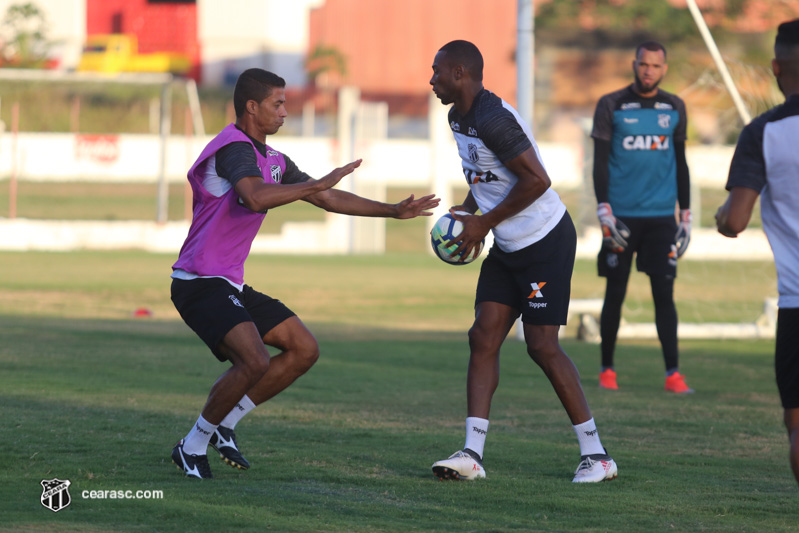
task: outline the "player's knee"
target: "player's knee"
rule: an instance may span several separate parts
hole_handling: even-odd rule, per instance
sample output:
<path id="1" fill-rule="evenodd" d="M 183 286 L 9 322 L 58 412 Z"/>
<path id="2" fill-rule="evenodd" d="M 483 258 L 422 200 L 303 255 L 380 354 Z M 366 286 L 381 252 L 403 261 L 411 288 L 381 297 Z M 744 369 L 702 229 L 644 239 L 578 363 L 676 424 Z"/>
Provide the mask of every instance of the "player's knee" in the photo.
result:
<path id="1" fill-rule="evenodd" d="M 530 335 L 526 340 L 527 348 L 527 352 L 530 358 L 540 366 L 544 367 L 563 353 L 557 341 L 557 338 L 553 339 L 547 336 Z"/>
<path id="2" fill-rule="evenodd" d="M 246 376 L 249 381 L 256 381 L 262 377 L 268 370 L 270 365 L 270 355 L 264 346 L 259 344 L 250 344 L 248 347 L 240 346 L 236 348 L 223 342 L 219 345 L 218 350 L 220 354 L 232 363 L 234 369 Z"/>
<path id="3" fill-rule="evenodd" d="M 475 323 L 469 330 L 468 333 L 469 345 L 472 352 L 477 352 L 492 351 L 501 343 L 503 339 L 498 337 L 495 331 Z"/>
<path id="4" fill-rule="evenodd" d="M 270 358 L 267 352 L 264 354 L 258 354 L 242 359 L 238 365 L 244 372 L 251 385 L 253 385 L 259 380 L 268 372 L 270 365 Z"/>
<path id="5" fill-rule="evenodd" d="M 295 349 L 295 355 L 298 366 L 302 368 L 303 371 L 306 371 L 312 367 L 317 361 L 320 355 L 320 351 L 318 343 L 313 337 L 303 340 Z"/>
<path id="6" fill-rule="evenodd" d="M 547 349 L 544 345 L 538 344 L 532 344 L 528 343 L 527 348 L 527 352 L 529 357 L 540 366 L 543 366 L 551 357 L 552 351 Z"/>
<path id="7" fill-rule="evenodd" d="M 476 345 L 481 344 L 484 338 L 484 334 L 479 327 L 475 324 L 467 332 L 469 344 L 472 349 L 474 349 Z"/>

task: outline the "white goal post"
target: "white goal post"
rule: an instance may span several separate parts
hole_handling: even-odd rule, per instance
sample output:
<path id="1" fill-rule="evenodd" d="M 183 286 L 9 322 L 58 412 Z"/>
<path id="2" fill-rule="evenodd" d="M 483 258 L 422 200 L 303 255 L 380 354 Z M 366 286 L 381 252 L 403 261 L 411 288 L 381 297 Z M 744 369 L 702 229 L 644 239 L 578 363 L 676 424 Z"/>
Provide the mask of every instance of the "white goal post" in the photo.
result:
<path id="1" fill-rule="evenodd" d="M 157 223 L 165 223 L 167 219 L 168 195 L 168 185 L 166 177 L 166 141 L 171 132 L 171 101 L 173 86 L 180 85 L 186 92 L 191 115 L 194 135 L 201 136 L 205 134 L 196 82 L 190 78 L 180 78 L 168 73 L 119 73 L 111 75 L 100 73 L 29 69 L 12 69 L 2 68 L 0 72 L 0 80 L 45 82 L 52 83 L 78 83 L 85 82 L 105 84 L 147 85 L 160 87 L 159 124 L 159 147 Z"/>

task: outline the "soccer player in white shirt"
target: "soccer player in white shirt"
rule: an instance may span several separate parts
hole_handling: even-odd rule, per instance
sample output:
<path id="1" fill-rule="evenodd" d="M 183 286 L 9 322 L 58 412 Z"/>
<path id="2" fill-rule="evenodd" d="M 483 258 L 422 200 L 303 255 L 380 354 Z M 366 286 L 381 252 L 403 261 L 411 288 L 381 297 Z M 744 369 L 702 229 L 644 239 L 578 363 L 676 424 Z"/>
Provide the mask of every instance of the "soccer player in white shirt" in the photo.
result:
<path id="1" fill-rule="evenodd" d="M 727 200 L 716 214 L 718 231 L 724 236 L 734 238 L 747 227 L 756 199 L 761 196 L 761 216 L 764 230 L 768 238 L 774 254 L 778 279 L 778 316 L 775 353 L 776 379 L 784 411 L 784 421 L 790 440 L 790 462 L 795 478 L 799 483 L 799 152 L 795 149 L 799 135 L 799 19 L 780 24 L 775 43 L 775 57 L 772 61 L 772 69 L 780 89 L 786 98 L 785 103 L 775 107 L 754 119 L 741 132 L 731 164 L 726 188 L 730 192 Z"/>
<path id="2" fill-rule="evenodd" d="M 468 367 L 466 437 L 464 448 L 431 467 L 440 479 L 469 480 L 486 477 L 482 462 L 491 401 L 499 381 L 499 350 L 517 317 L 521 314 L 529 356 L 546 374 L 572 422 L 581 449 L 581 458 L 573 482 L 597 482 L 617 477 L 617 465 L 603 447 L 580 383 L 579 372 L 558 343 L 558 329 L 566 320 L 576 245 L 576 231 L 565 206 L 553 190 L 529 127 L 511 106 L 482 87 L 483 58 L 476 46 L 468 41 L 453 41 L 442 47 L 435 56 L 430 84 L 443 105 L 453 104 L 449 114 L 449 122 L 457 143 L 463 169 L 470 191 L 462 205 L 451 208 L 450 213 L 465 226 L 458 238 L 459 246 L 453 254 L 468 257 L 489 232 L 493 232 L 495 243 L 482 264 L 476 292 L 475 321 L 469 332 L 470 358 Z M 454 211 L 467 211 L 470 215 L 458 215 Z"/>

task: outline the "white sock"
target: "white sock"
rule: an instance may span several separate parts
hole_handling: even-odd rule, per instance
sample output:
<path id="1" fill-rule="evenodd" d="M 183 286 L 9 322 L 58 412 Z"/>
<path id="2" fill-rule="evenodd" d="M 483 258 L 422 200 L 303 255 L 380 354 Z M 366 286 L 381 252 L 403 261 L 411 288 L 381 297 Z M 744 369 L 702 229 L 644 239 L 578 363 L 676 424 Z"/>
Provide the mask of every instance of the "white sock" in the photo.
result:
<path id="1" fill-rule="evenodd" d="M 236 424 L 249 412 L 256 407 L 256 406 L 246 394 L 222 421 L 219 425 L 230 429 L 234 429 Z"/>
<path id="2" fill-rule="evenodd" d="M 210 439 L 214 432 L 218 426 L 210 423 L 206 420 L 201 415 L 194 426 L 184 439 L 183 449 L 185 453 L 192 455 L 206 455 Z"/>
<path id="3" fill-rule="evenodd" d="M 581 456 L 599 454 L 605 454 L 605 451 L 601 443 L 593 417 L 591 419 L 583 423 L 573 426 L 579 442 Z"/>
<path id="4" fill-rule="evenodd" d="M 482 459 L 487 432 L 489 424 L 489 420 L 475 417 L 467 417 L 466 422 L 466 434 L 465 447 L 477 453 L 480 457 Z"/>

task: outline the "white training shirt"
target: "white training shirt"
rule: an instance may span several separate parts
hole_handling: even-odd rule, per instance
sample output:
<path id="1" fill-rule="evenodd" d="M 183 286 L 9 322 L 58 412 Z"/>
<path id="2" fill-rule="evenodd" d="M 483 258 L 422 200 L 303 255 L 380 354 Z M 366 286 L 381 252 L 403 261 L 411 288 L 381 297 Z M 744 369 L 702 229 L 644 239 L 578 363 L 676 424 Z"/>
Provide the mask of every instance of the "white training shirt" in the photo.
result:
<path id="1" fill-rule="evenodd" d="M 449 113 L 450 128 L 453 132 L 461 159 L 464 174 L 473 196 L 481 212 L 488 213 L 508 196 L 518 179 L 503 163 L 516 157 L 532 146 L 540 162 L 541 158 L 530 129 L 514 108 L 489 91 L 484 89 L 476 96 L 471 109 L 462 117 L 453 106 Z M 555 191 L 549 187 L 544 194 L 522 211 L 498 224 L 493 230 L 495 242 L 504 252 L 518 251 L 542 239 L 556 226 L 566 212 L 566 208 Z"/>

